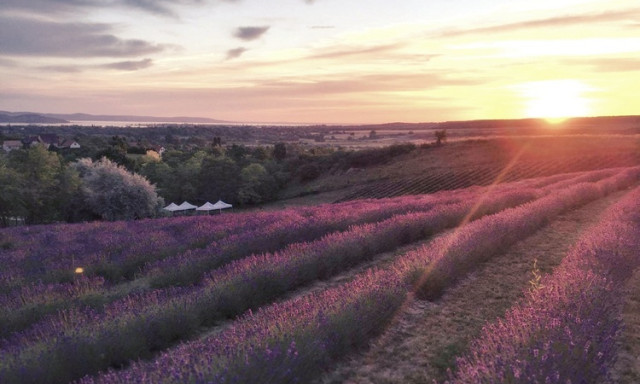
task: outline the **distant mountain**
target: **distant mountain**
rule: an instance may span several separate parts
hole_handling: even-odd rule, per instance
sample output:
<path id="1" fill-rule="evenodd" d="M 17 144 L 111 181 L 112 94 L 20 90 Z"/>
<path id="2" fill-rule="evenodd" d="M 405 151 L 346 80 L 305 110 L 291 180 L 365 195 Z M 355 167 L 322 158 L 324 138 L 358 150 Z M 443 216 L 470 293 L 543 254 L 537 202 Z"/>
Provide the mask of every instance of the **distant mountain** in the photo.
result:
<path id="1" fill-rule="evenodd" d="M 55 117 L 48 115 L 41 114 L 28 112 L 14 112 L 0 111 L 0 123 L 9 123 L 32 124 L 60 124 L 69 123 L 69 121 L 59 117 Z"/>
<path id="2" fill-rule="evenodd" d="M 44 116 L 72 121 L 102 121 L 125 122 L 130 122 L 165 123 L 191 123 L 212 124 L 231 123 L 233 122 L 207 118 L 197 117 L 186 117 L 182 116 L 176 117 L 134 116 L 136 115 L 95 115 L 80 113 L 76 113 L 74 114 L 43 114 Z"/>

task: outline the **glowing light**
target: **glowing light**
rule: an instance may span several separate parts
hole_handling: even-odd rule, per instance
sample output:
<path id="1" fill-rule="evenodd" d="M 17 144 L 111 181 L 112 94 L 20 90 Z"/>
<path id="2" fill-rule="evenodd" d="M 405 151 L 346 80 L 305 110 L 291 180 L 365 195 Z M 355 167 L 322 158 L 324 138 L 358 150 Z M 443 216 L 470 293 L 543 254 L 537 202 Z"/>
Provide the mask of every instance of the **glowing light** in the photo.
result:
<path id="1" fill-rule="evenodd" d="M 523 97 L 525 102 L 526 107 L 525 116 L 532 118 L 543 118 L 552 123 L 559 123 L 570 117 L 585 116 L 589 114 L 589 99 L 582 95 L 587 91 L 593 90 L 588 85 L 576 80 L 552 80 L 544 81 L 532 82 L 521 84 L 516 87 Z"/>
<path id="2" fill-rule="evenodd" d="M 75 273 L 78 274 L 82 274 L 84 271 L 85 270 L 81 267 L 77 267 L 75 270 Z"/>

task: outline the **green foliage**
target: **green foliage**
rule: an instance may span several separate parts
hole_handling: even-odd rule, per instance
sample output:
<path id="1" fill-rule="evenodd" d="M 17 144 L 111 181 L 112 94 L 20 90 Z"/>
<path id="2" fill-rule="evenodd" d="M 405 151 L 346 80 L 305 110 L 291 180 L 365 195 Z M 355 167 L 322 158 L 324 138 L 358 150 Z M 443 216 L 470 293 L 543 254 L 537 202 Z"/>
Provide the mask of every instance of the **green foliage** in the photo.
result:
<path id="1" fill-rule="evenodd" d="M 278 162 L 282 161 L 286 158 L 287 154 L 287 151 L 286 146 L 284 143 L 280 142 L 275 144 L 273 150 L 273 156 Z"/>
<path id="2" fill-rule="evenodd" d="M 231 203 L 238 202 L 238 192 L 241 182 L 239 176 L 241 169 L 232 159 L 225 157 L 212 157 L 208 156 L 203 159 L 200 172 L 197 176 L 199 196 L 201 200 L 216 200 L 220 199 Z"/>
<path id="3" fill-rule="evenodd" d="M 60 157 L 55 153 L 47 151 L 43 146 L 38 145 L 26 150 L 16 150 L 11 152 L 8 158 L 8 166 L 14 171 L 5 173 L 8 183 L 3 193 L 14 207 L 14 214 L 24 216 L 26 224 L 35 224 L 55 220 L 59 212 L 59 196 L 61 192 L 60 185 L 63 168 Z"/>
<path id="4" fill-rule="evenodd" d="M 106 158 L 113 162 L 117 164 L 125 167 L 131 171 L 134 167 L 134 162 L 127 157 L 127 152 L 119 146 L 112 146 L 97 152 L 94 156 L 94 160 Z"/>
<path id="5" fill-rule="evenodd" d="M 269 174 L 265 168 L 261 164 L 254 163 L 242 169 L 240 176 L 241 180 L 241 184 L 238 193 L 238 201 L 243 204 L 258 204 L 273 199 L 277 191 L 277 184 L 275 178 Z"/>
<path id="6" fill-rule="evenodd" d="M 455 342 L 447 345 L 441 350 L 439 354 L 435 356 L 434 360 L 432 362 L 433 366 L 437 369 L 438 379 L 444 379 L 451 373 L 449 372 L 455 371 L 456 365 L 456 359 L 465 349 L 465 345 L 460 342 Z"/>
<path id="7" fill-rule="evenodd" d="M 22 188 L 22 180 L 17 172 L 7 166 L 6 162 L 0 157 L 0 218 L 2 226 L 8 226 L 12 217 L 21 216 L 24 214 L 20 197 L 20 191 Z"/>
<path id="8" fill-rule="evenodd" d="M 313 180 L 320 176 L 321 172 L 321 171 L 317 164 L 311 163 L 303 165 L 299 170 L 301 182 L 302 181 L 304 182 Z"/>
<path id="9" fill-rule="evenodd" d="M 227 148 L 226 152 L 227 156 L 231 158 L 235 163 L 241 164 L 244 160 L 248 153 L 248 151 L 246 147 L 241 145 L 233 144 L 232 146 L 228 147 Z"/>

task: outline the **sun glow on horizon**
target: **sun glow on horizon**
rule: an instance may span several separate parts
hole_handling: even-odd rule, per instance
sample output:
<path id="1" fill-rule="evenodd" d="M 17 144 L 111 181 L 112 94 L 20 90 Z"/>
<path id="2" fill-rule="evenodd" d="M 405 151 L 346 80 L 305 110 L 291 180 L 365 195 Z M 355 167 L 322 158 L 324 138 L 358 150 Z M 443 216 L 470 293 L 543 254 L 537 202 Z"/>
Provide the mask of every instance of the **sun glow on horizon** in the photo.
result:
<path id="1" fill-rule="evenodd" d="M 586 116 L 590 114 L 591 110 L 589 106 L 590 100 L 583 96 L 585 92 L 593 90 L 593 88 L 580 81 L 574 80 L 549 80 L 524 83 L 517 86 L 518 90 L 524 99 L 526 108 L 525 113 L 526 117 L 533 118 L 541 118 L 553 124 L 557 124 L 571 117 Z"/>

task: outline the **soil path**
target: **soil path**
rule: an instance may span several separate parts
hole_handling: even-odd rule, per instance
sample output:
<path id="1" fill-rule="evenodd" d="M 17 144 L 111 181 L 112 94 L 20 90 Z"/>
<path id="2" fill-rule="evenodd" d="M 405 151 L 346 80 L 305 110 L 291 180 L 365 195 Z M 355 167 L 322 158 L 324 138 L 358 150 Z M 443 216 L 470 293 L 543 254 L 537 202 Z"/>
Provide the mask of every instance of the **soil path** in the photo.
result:
<path id="1" fill-rule="evenodd" d="M 319 379 L 316 383 L 428 383 L 445 379 L 449 368 L 454 369 L 456 356 L 466 352 L 469 342 L 479 334 L 484 324 L 504 315 L 505 311 L 520 299 L 533 278 L 534 260 L 541 273 L 549 273 L 560 263 L 566 253 L 587 228 L 597 223 L 602 212 L 628 191 L 620 191 L 568 213 L 561 215 L 554 221 L 533 235 L 516 244 L 506 253 L 491 260 L 448 291 L 440 300 L 433 302 L 413 300 L 406 305 L 386 332 L 372 344 L 368 351 L 350 358 Z M 640 289 L 636 290 L 640 301 Z"/>
<path id="2" fill-rule="evenodd" d="M 623 384 L 633 384 L 640 383 L 640 270 L 637 270 L 632 278 L 628 283 L 625 297 L 626 301 L 623 309 L 622 318 L 624 323 L 624 327 L 618 338 L 620 347 L 617 361 L 612 370 L 612 378 L 614 383 Z"/>

